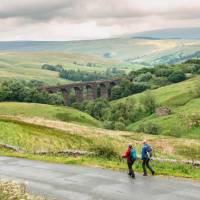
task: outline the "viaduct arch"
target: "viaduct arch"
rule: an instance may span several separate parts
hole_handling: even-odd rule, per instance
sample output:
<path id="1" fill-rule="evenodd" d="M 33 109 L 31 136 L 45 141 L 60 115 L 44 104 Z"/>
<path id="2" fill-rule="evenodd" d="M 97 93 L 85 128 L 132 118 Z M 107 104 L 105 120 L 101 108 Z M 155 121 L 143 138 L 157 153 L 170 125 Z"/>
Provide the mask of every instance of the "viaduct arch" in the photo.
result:
<path id="1" fill-rule="evenodd" d="M 69 95 L 71 90 L 74 90 L 76 98 L 76 101 L 80 103 L 81 102 L 86 99 L 91 100 L 93 100 L 97 98 L 97 91 L 99 87 L 100 92 L 100 96 L 98 96 L 102 98 L 109 99 L 110 97 L 110 91 L 112 87 L 119 84 L 121 80 L 122 79 L 112 79 L 114 80 L 109 80 L 95 81 L 87 82 L 75 83 L 57 86 L 42 87 L 42 90 L 47 92 L 52 93 L 62 92 L 64 99 L 64 103 L 65 105 L 69 105 L 70 103 Z M 84 95 L 85 93 L 85 97 Z"/>

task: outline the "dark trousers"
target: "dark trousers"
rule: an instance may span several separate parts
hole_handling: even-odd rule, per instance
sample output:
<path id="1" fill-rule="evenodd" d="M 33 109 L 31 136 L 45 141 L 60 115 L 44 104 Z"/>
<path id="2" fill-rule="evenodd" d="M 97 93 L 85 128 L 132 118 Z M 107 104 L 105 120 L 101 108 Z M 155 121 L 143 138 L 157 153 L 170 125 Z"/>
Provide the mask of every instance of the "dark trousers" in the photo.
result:
<path id="1" fill-rule="evenodd" d="M 143 158 L 142 166 L 144 174 L 145 175 L 147 175 L 147 172 L 146 167 L 150 170 L 153 175 L 154 171 L 150 165 L 150 163 L 149 165 L 150 159 L 149 158 L 145 158 L 144 160 Z"/>
<path id="2" fill-rule="evenodd" d="M 131 177 L 135 177 L 135 174 L 133 168 L 134 161 L 127 161 L 128 169 L 129 169 L 129 173 L 128 173 Z"/>

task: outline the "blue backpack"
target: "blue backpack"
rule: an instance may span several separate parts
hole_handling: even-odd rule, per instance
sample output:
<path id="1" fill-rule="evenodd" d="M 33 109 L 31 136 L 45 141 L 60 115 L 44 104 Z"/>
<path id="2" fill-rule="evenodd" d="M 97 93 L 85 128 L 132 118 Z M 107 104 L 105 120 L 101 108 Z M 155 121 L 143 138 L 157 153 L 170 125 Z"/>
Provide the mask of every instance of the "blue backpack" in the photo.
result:
<path id="1" fill-rule="evenodd" d="M 134 161 L 138 158 L 137 157 L 136 149 L 132 149 L 130 153 L 130 158 L 133 162 Z"/>
<path id="2" fill-rule="evenodd" d="M 147 156 L 149 159 L 153 156 L 152 149 L 148 144 L 146 151 Z"/>

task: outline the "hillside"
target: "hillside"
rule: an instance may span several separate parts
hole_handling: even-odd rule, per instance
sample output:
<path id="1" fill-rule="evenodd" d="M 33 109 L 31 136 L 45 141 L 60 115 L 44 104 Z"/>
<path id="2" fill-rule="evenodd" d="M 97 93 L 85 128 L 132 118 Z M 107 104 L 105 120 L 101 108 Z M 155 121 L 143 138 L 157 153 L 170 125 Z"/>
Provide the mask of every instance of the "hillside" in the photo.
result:
<path id="1" fill-rule="evenodd" d="M 65 69 L 77 69 L 89 71 L 105 71 L 107 68 L 116 67 L 127 72 L 144 67 L 152 67 L 159 64 L 172 64 L 181 62 L 192 58 L 196 58 L 200 56 L 200 41 L 197 36 L 198 36 L 199 29 L 170 29 L 168 30 L 161 30 L 132 35 L 122 36 L 115 38 L 103 39 L 95 40 L 75 41 L 22 41 L 0 42 L 0 83 L 4 80 L 16 78 L 17 79 L 29 80 L 36 79 L 52 85 L 65 83 L 68 81 L 58 77 L 58 73 L 41 69 L 41 66 L 45 63 L 52 65 L 62 64 Z M 186 34 L 189 37 L 181 37 Z"/>
<path id="2" fill-rule="evenodd" d="M 181 151 L 179 153 L 177 147 L 188 147 L 189 144 L 193 144 L 193 147 L 189 147 L 195 151 L 199 148 L 200 144 L 199 140 L 186 139 L 180 139 L 172 137 L 162 136 L 157 136 L 140 133 L 123 131 L 113 131 L 81 125 L 77 126 L 77 125 L 73 123 L 69 123 L 71 127 L 68 129 L 68 122 L 62 122 L 62 128 L 59 122 L 57 123 L 53 120 L 41 120 L 36 121 L 32 117 L 32 121 L 26 122 L 26 118 L 22 118 L 12 119 L 12 117 L 0 117 L 0 125 L 1 129 L 0 138 L 1 144 L 8 144 L 27 152 L 31 153 L 36 152 L 57 152 L 67 150 L 80 150 L 97 151 L 102 148 L 109 150 L 109 148 L 113 148 L 113 150 L 120 154 L 126 146 L 128 142 L 132 143 L 137 147 L 138 151 L 144 138 L 149 140 L 156 150 L 156 156 L 161 156 L 165 158 L 175 158 L 180 159 L 187 158 L 188 155 Z M 192 156 L 199 160 L 199 155 L 196 154 Z M 169 146 L 167 147 L 165 146 L 166 142 Z M 49 122 L 47 123 L 44 126 L 44 122 Z M 176 155 L 173 154 L 176 152 Z"/>
<path id="3" fill-rule="evenodd" d="M 46 63 L 55 65 L 60 64 L 66 69 L 78 69 L 86 71 L 99 71 L 106 70 L 109 66 L 110 68 L 117 63 L 121 63 L 113 60 L 105 60 L 97 56 L 89 55 L 82 55 L 73 53 L 51 52 L 6 52 L 2 51 L 4 52 L 0 52 L 0 83 L 6 80 L 11 79 L 25 80 L 29 81 L 34 79 L 40 81 L 42 81 L 48 84 L 54 85 L 58 84 L 62 84 L 70 82 L 66 80 L 59 77 L 57 72 L 41 69 L 42 65 Z M 90 67 L 86 65 L 91 62 L 95 63 L 98 66 L 94 67 Z M 75 61 L 79 64 L 74 64 Z"/>
<path id="4" fill-rule="evenodd" d="M 150 124 L 158 128 L 158 134 L 175 136 L 178 137 L 195 138 L 200 139 L 200 129 L 198 124 L 195 124 L 194 127 L 190 128 L 190 124 L 193 123 L 197 123 L 200 118 L 200 98 L 189 101 L 189 102 L 182 106 L 177 106 L 176 108 L 172 109 L 172 114 L 168 116 L 158 117 L 155 114 L 149 117 L 147 117 L 135 123 L 128 126 L 126 130 L 132 131 L 136 131 L 140 130 L 140 127 L 146 127 Z"/>
<path id="5" fill-rule="evenodd" d="M 83 57 L 85 56 L 89 57 L 91 62 L 95 62 L 95 55 L 101 59 L 105 62 L 114 60 L 114 62 L 118 64 L 122 63 L 127 66 L 130 67 L 129 65 L 133 65 L 151 66 L 160 63 L 174 63 L 186 60 L 193 57 L 197 57 L 199 53 L 200 40 L 194 39 L 156 39 L 154 40 L 146 38 L 133 38 L 129 37 L 123 37 L 107 39 L 85 41 L 53 42 L 40 42 L 34 41 L 20 42 L 0 42 L 0 52 L 16 52 L 21 53 L 25 52 L 34 53 L 42 52 L 59 53 L 69 53 L 75 56 L 73 61 L 81 62 L 81 58 L 79 59 L 76 55 Z M 54 58 L 62 56 L 57 54 Z"/>
<path id="6" fill-rule="evenodd" d="M 129 125 L 126 130 L 133 131 L 144 131 L 149 132 L 153 131 L 152 135 L 153 134 L 169 135 L 171 136 L 180 137 L 195 138 L 200 139 L 200 130 L 199 126 L 200 112 L 200 99 L 195 97 L 195 88 L 199 86 L 200 80 L 200 76 L 196 77 L 180 83 L 174 84 L 157 89 L 150 92 L 156 100 L 157 107 L 165 107 L 170 108 L 172 113 L 169 115 L 161 117 L 157 117 L 156 114 L 149 116 L 143 117 L 138 121 Z M 113 105 L 118 104 L 121 102 L 124 102 L 128 99 L 134 102 L 136 101 L 139 105 L 140 100 L 145 96 L 146 92 L 134 95 L 121 99 L 112 102 Z"/>
<path id="7" fill-rule="evenodd" d="M 25 103 L 4 102 L 0 103 L 0 116 L 26 117 L 33 118 L 38 118 L 54 120 L 62 121 L 67 122 L 74 122 L 80 124 L 84 124 L 86 125 L 100 127 L 101 123 L 87 114 L 79 111 L 72 108 L 61 106 L 55 106 L 42 104 L 26 103 Z"/>
<path id="8" fill-rule="evenodd" d="M 200 76 L 196 76 L 196 77 L 179 83 L 173 84 L 167 86 L 161 87 L 157 89 L 153 90 L 151 90 L 151 92 L 154 96 L 156 99 L 157 104 L 167 106 L 173 107 L 174 106 L 181 106 L 193 99 L 192 92 L 195 88 L 196 85 L 199 85 L 200 80 Z M 141 93 L 117 100 L 113 101 L 112 104 L 118 103 L 119 102 L 123 102 L 127 100 L 125 99 L 139 100 L 145 93 L 146 92 L 142 93 Z"/>
<path id="9" fill-rule="evenodd" d="M 198 150 L 200 148 L 200 144 L 199 140 L 183 139 L 179 139 L 172 137 L 155 136 L 141 133 L 116 131 L 112 131 L 80 125 L 77 128 L 77 125 L 72 123 L 62 122 L 62 128 L 57 121 L 51 120 L 35 120 L 34 117 L 30 117 L 28 123 L 26 118 L 22 118 L 0 117 L 0 126 L 1 130 L 0 135 L 0 155 L 4 155 L 22 157 L 31 159 L 42 160 L 61 163 L 80 164 L 104 167 L 115 169 L 126 170 L 126 164 L 120 161 L 119 157 L 130 141 L 137 149 L 139 157 L 142 140 L 147 139 L 154 148 L 154 156 L 160 158 L 168 158 L 180 160 L 185 159 L 191 159 L 191 157 L 196 160 L 200 159 L 199 157 Z M 199 170 L 194 168 L 190 165 L 178 163 L 176 164 L 166 163 L 161 163 L 154 161 L 153 165 L 158 174 L 188 177 L 198 179 L 200 178 Z M 67 150 L 75 151 L 84 151 L 97 153 L 97 156 L 72 156 L 63 154 L 62 152 Z M 17 152 L 6 149 L 1 145 L 10 145 L 20 151 Z M 138 161 L 135 166 L 136 171 L 141 172 L 140 162 Z M 190 149 L 190 151 L 186 153 L 185 149 Z M 194 152 L 191 156 L 189 152 Z"/>
<path id="10" fill-rule="evenodd" d="M 160 39 L 200 39 L 199 35 L 200 33 L 200 28 L 198 27 L 194 28 L 181 28 L 165 29 L 149 31 L 144 32 L 136 34 L 130 35 L 130 37 L 139 37 L 143 38 Z"/>

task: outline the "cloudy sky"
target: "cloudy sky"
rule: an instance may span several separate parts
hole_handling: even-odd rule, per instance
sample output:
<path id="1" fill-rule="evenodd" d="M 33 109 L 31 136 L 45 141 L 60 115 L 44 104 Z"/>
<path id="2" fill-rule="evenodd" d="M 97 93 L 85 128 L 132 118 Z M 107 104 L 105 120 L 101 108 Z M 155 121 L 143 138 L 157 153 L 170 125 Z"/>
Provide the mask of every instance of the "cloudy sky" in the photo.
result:
<path id="1" fill-rule="evenodd" d="M 143 31 L 157 29 L 180 27 L 200 27 L 200 0 L 0 0 L 0 40 L 73 40 L 84 39 L 105 38 L 123 34 L 133 33 Z"/>

